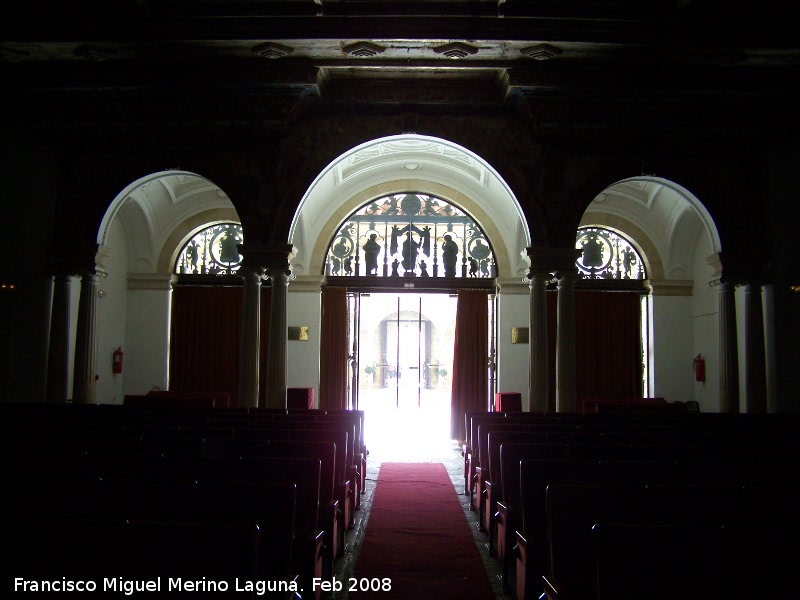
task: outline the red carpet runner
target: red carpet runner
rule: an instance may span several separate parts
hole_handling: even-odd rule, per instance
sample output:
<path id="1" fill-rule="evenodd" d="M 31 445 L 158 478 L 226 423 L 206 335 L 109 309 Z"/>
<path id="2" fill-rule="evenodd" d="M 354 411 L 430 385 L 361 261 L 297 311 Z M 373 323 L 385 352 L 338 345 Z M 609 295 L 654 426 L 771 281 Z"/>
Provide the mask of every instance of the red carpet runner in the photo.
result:
<path id="1" fill-rule="evenodd" d="M 375 494 L 353 580 L 344 583 L 370 591 L 350 591 L 348 596 L 359 600 L 400 598 L 407 599 L 473 599 L 487 600 L 495 597 L 475 541 L 454 487 L 443 463 L 383 463 L 380 469 Z"/>

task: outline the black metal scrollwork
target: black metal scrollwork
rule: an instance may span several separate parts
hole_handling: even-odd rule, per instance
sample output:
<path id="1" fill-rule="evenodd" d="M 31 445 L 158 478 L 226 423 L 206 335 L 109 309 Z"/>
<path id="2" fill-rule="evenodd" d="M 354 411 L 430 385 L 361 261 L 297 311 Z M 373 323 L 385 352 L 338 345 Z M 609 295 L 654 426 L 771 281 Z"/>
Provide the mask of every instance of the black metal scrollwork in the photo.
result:
<path id="1" fill-rule="evenodd" d="M 496 276 L 496 265 L 492 248 L 482 230 L 468 214 L 444 200 L 424 194 L 407 193 L 388 196 L 371 202 L 354 212 L 337 232 L 328 250 L 326 261 L 326 274 L 330 276 L 351 275 L 377 277 L 476 277 L 491 278 Z"/>

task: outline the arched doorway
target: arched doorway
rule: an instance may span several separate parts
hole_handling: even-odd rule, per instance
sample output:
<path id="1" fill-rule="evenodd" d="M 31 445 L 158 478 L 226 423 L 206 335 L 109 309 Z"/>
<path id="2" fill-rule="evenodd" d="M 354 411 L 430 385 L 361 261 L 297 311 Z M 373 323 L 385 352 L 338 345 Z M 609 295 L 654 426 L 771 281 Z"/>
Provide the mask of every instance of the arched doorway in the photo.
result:
<path id="1" fill-rule="evenodd" d="M 240 223 L 240 218 L 230 199 L 217 185 L 198 174 L 184 171 L 163 171 L 150 174 L 132 182 L 119 193 L 109 205 L 98 231 L 97 240 L 99 247 L 107 249 L 107 274 L 99 283 L 97 342 L 99 374 L 96 385 L 96 396 L 101 402 L 122 403 L 125 394 L 139 395 L 155 389 L 168 389 L 170 385 L 170 332 L 173 321 L 173 289 L 180 270 L 176 268 L 180 253 L 197 233 L 220 223 Z M 124 373 L 112 375 L 109 357 L 118 346 L 125 351 Z"/>
<path id="2" fill-rule="evenodd" d="M 398 292 L 405 295 L 425 291 L 435 291 L 446 296 L 456 291 L 457 285 L 446 281 L 442 246 L 446 232 L 446 223 L 430 223 L 430 249 L 424 250 L 424 236 L 412 228 L 397 237 L 397 256 L 391 251 L 392 229 L 370 231 L 369 215 L 361 214 L 346 242 L 338 234 L 351 215 L 381 199 L 395 197 L 399 206 L 405 194 L 412 193 L 427 202 L 431 197 L 447 203 L 470 217 L 480 235 L 463 230 L 464 224 L 456 225 L 457 235 L 452 236 L 458 247 L 456 259 L 458 276 L 465 275 L 471 286 L 484 285 L 493 298 L 493 306 L 503 305 L 495 296 L 498 285 L 503 284 L 505 290 L 516 288 L 518 293 L 505 295 L 505 314 L 521 321 L 528 315 L 527 284 L 523 280 L 528 268 L 523 249 L 530 244 L 530 233 L 520 207 L 507 185 L 490 165 L 467 149 L 442 139 L 409 134 L 374 140 L 355 148 L 333 161 L 310 186 L 296 213 L 291 227 L 290 240 L 295 250 L 292 266 L 293 279 L 289 286 L 288 319 L 308 326 L 312 332 L 321 322 L 310 320 L 308 309 L 313 306 L 321 312 L 320 286 L 332 285 L 332 278 L 350 276 L 347 287 L 354 293 Z M 527 390 L 527 347 L 504 340 L 507 347 L 506 360 L 495 362 L 494 377 L 507 390 Z M 290 344 L 288 349 L 289 385 L 305 387 L 319 380 L 319 367 L 310 364 L 307 358 L 315 342 L 313 335 L 308 342 Z M 368 259 L 362 248 L 374 232 L 381 248 L 376 258 L 377 266 L 366 273 Z M 403 244 L 409 234 L 419 249 L 418 260 L 404 268 Z M 481 262 L 480 257 L 482 245 L 491 247 L 493 259 Z M 477 268 L 470 277 L 470 258 L 477 258 Z M 398 261 L 397 276 L 392 276 L 394 259 Z M 334 253 L 329 252 L 338 242 L 343 242 Z M 422 231 L 426 224 L 412 223 Z M 414 272 L 406 278 L 406 270 Z"/>
<path id="3" fill-rule="evenodd" d="M 603 227 L 621 233 L 633 243 L 643 260 L 648 292 L 645 298 L 644 313 L 647 395 L 682 401 L 696 400 L 702 411 L 715 412 L 719 407 L 718 361 L 719 357 L 719 293 L 713 285 L 721 247 L 717 227 L 702 202 L 689 191 L 675 182 L 653 176 L 637 176 L 613 183 L 595 197 L 586 210 L 581 221 L 581 227 Z M 701 352 L 707 361 L 706 382 L 696 382 L 691 366 L 692 358 Z"/>

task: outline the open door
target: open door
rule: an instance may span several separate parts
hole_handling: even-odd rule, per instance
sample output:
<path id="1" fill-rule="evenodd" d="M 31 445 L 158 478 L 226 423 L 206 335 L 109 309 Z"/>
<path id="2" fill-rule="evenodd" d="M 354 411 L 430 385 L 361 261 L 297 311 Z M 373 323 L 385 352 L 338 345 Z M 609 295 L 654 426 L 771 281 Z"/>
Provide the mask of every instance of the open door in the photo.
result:
<path id="1" fill-rule="evenodd" d="M 350 330 L 356 341 L 351 343 L 352 389 L 356 391 L 352 401 L 354 406 L 364 410 L 371 434 L 371 447 L 379 446 L 388 450 L 395 443 L 404 443 L 397 436 L 409 426 L 419 432 L 419 440 L 439 444 L 449 443 L 450 403 L 454 332 L 457 298 L 448 294 L 372 293 L 368 294 L 353 294 L 351 300 L 351 322 L 357 324 Z"/>

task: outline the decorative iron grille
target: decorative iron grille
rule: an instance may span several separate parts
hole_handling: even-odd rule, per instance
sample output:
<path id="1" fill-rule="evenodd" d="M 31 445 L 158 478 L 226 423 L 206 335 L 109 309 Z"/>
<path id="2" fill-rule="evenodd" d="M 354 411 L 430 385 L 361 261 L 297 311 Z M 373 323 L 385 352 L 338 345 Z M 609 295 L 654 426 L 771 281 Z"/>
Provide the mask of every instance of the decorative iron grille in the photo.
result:
<path id="1" fill-rule="evenodd" d="M 576 238 L 576 247 L 584 252 L 575 263 L 579 272 L 584 279 L 646 279 L 644 263 L 641 257 L 629 241 L 620 235 L 608 229 L 595 227 L 585 227 L 578 230 Z"/>
<path id="2" fill-rule="evenodd" d="M 493 251 L 484 233 L 469 215 L 442 199 L 423 194 L 401 193 L 380 198 L 356 210 L 337 231 L 329 248 L 326 259 L 326 274 L 330 276 L 405 277 L 467 277 L 490 278 L 496 277 L 496 264 Z"/>
<path id="3" fill-rule="evenodd" d="M 243 235 L 241 225 L 234 223 L 224 223 L 205 228 L 194 235 L 181 250 L 175 264 L 175 273 L 179 274 L 202 275 L 226 275 L 235 273 L 241 267 L 242 257 L 238 251 L 238 245 L 243 243 Z"/>

